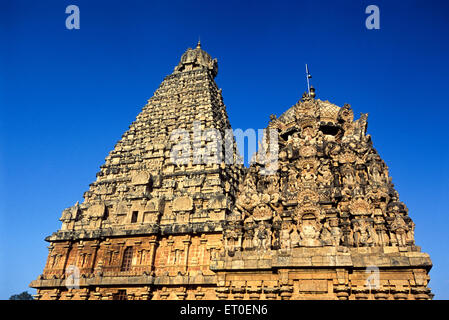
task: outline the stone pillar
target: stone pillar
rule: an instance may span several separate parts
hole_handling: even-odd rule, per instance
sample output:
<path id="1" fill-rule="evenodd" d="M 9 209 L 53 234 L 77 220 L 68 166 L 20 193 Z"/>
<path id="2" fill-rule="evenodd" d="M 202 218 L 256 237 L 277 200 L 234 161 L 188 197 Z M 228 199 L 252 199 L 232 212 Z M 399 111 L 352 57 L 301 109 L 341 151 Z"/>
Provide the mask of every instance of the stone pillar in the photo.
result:
<path id="1" fill-rule="evenodd" d="M 94 271 L 95 266 L 96 262 L 96 259 L 98 255 L 98 251 L 100 246 L 98 240 L 94 240 L 96 241 L 91 245 L 92 251 L 93 249 L 93 254 L 91 262 L 91 271 L 89 272 L 93 273 Z"/>
<path id="2" fill-rule="evenodd" d="M 172 237 L 173 236 L 169 236 L 169 238 L 167 240 L 168 255 L 167 256 L 166 266 L 170 266 L 171 265 L 170 261 L 171 257 L 171 252 L 172 254 L 174 241 Z"/>
<path id="3" fill-rule="evenodd" d="M 199 262 L 200 267 L 201 269 L 204 265 L 204 262 L 205 254 L 207 250 L 207 243 L 208 241 L 204 234 L 203 233 L 200 239 L 200 243 L 201 251 Z"/>
<path id="4" fill-rule="evenodd" d="M 183 240 L 184 248 L 184 272 L 187 272 L 188 266 L 188 259 L 189 249 L 191 242 L 190 236 L 186 236 L 186 239 Z"/>
<path id="5" fill-rule="evenodd" d="M 150 267 L 150 271 L 154 271 L 155 267 L 155 257 L 157 241 L 156 238 L 149 240 L 150 246 L 149 261 Z"/>
<path id="6" fill-rule="evenodd" d="M 288 300 L 291 298 L 293 290 L 293 285 L 290 283 L 289 278 L 289 274 L 288 270 L 281 270 L 279 273 L 279 282 L 280 288 L 279 288 L 281 300 Z"/>
<path id="7" fill-rule="evenodd" d="M 63 246 L 66 250 L 65 251 L 64 260 L 62 266 L 63 274 L 65 274 L 65 271 L 67 267 L 67 264 L 69 256 L 71 250 L 71 246 L 70 242 L 66 242 L 68 243 Z"/>

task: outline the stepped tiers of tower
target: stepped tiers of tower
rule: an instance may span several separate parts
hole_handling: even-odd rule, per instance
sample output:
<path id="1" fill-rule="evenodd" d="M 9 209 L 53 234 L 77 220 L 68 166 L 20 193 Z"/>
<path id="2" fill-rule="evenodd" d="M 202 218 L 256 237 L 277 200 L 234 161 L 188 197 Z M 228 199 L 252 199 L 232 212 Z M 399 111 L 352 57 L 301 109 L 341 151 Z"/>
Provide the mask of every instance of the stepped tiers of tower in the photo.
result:
<path id="1" fill-rule="evenodd" d="M 429 255 L 420 251 L 414 240 L 414 224 L 393 185 L 387 166 L 373 147 L 371 137 L 367 133 L 367 113 L 355 120 L 350 105 L 340 107 L 305 93 L 299 101 L 279 117 L 271 116 L 268 127 L 278 133 L 278 155 L 275 169 L 268 175 L 266 170 L 272 163 L 253 162 L 247 169 L 237 163 L 205 163 L 194 161 L 193 155 L 181 164 L 173 162 L 170 156 L 175 142 L 170 137 L 174 129 L 183 129 L 192 132 L 194 123 L 200 123 L 201 129 L 213 128 L 222 133 L 231 128 L 221 93 L 214 80 L 218 71 L 216 59 L 212 59 L 199 45 L 187 50 L 171 75 L 167 76 L 124 135 L 107 157 L 96 178 L 84 195 L 84 201 L 62 211 L 62 228 L 45 239 L 50 243 L 48 258 L 43 273 L 29 285 L 37 290 L 36 298 L 58 300 L 165 299 L 431 299 L 433 295 L 428 287 L 429 274 L 432 264 Z M 205 135 L 194 145 L 206 148 L 215 142 Z M 234 143 L 231 158 L 240 158 Z"/>

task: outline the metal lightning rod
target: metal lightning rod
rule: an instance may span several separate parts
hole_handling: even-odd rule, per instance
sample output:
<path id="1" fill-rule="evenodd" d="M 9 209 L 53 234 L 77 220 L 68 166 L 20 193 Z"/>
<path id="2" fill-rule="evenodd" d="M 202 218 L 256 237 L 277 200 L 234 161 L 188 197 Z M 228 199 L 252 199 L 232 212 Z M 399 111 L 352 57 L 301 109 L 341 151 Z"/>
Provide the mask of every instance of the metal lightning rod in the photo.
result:
<path id="1" fill-rule="evenodd" d="M 309 65 L 305 64 L 306 72 L 306 77 L 307 81 L 308 93 L 310 97 L 310 86 L 309 79 L 312 78 L 312 77 L 309 71 L 308 66 Z"/>

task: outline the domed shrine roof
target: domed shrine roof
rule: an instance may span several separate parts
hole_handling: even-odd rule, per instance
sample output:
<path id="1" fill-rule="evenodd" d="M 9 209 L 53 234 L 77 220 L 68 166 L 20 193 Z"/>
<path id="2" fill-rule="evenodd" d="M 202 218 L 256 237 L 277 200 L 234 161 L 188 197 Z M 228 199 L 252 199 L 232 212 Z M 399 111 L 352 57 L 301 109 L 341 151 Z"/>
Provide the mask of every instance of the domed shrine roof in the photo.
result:
<path id="1" fill-rule="evenodd" d="M 211 71 L 212 76 L 215 77 L 218 72 L 218 68 L 217 59 L 212 59 L 208 53 L 201 49 L 201 44 L 199 40 L 196 49 L 188 48 L 185 52 L 181 57 L 179 64 L 175 67 L 174 71 L 175 73 L 180 72 L 200 69 L 205 68 Z"/>

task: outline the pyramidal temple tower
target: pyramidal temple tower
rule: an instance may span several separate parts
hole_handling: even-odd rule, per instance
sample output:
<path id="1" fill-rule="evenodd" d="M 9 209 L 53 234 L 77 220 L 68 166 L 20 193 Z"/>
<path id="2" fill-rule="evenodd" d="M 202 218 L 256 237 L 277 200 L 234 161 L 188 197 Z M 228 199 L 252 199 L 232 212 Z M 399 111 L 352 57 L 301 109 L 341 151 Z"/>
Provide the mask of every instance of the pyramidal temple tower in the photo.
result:
<path id="1" fill-rule="evenodd" d="M 84 195 L 84 201 L 64 210 L 61 217 L 62 228 L 46 239 L 50 243 L 48 260 L 43 273 L 31 286 L 38 288 L 38 299 L 134 299 L 199 297 L 214 298 L 215 290 L 207 288 L 215 283 L 214 273 L 209 268 L 211 256 L 221 245 L 222 222 L 231 211 L 243 169 L 243 165 L 225 165 L 224 161 L 230 157 L 237 162 L 238 156 L 223 148 L 221 161 L 201 161 L 200 155 L 214 150 L 216 140 L 211 133 L 225 135 L 225 129 L 231 129 L 221 92 L 214 81 L 218 71 L 217 60 L 201 49 L 199 42 L 197 47 L 186 51 L 171 75 L 167 76 L 124 135 L 109 154 L 96 179 Z M 67 277 L 77 278 L 79 273 L 78 288 L 67 288 Z M 173 153 L 180 144 L 180 157 L 173 158 Z M 67 275 L 68 268 L 73 274 Z"/>
<path id="2" fill-rule="evenodd" d="M 224 244 L 224 253 L 211 262 L 211 269 L 217 273 L 218 296 L 223 298 L 306 299 L 396 299 L 431 299 L 433 295 L 427 285 L 429 280 L 428 273 L 432 265 L 428 254 L 421 252 L 414 240 L 415 225 L 409 216 L 407 207 L 402 203 L 389 175 L 387 166 L 373 147 L 371 137 L 367 133 L 367 113 L 355 121 L 351 107 L 347 103 L 342 107 L 315 98 L 314 88 L 310 93 L 305 93 L 300 101 L 277 118 L 272 116 L 268 127 L 278 132 L 278 169 L 271 175 L 265 174 L 267 167 L 257 162 L 251 165 L 241 185 L 232 214 L 228 216 L 223 232 Z"/>
<path id="3" fill-rule="evenodd" d="M 374 148 L 371 138 L 367 133 L 367 113 L 355 120 L 350 105 L 339 106 L 315 98 L 314 90 L 304 94 L 298 102 L 279 117 L 271 116 L 267 129 L 276 133 L 276 139 L 266 138 L 249 168 L 243 169 L 233 138 L 227 134 L 231 128 L 221 94 L 214 80 L 217 73 L 217 61 L 210 56 L 198 46 L 186 51 L 172 74 L 166 78 L 106 159 L 96 179 L 84 195 L 84 201 L 64 210 L 61 217 L 62 228 L 46 239 L 50 243 L 48 259 L 43 274 L 31 283 L 39 299 L 143 300 L 184 299 L 431 299 L 433 295 L 428 287 L 431 260 L 414 242 L 414 224 L 394 187 L 386 165 Z M 276 157 L 266 155 L 275 143 Z M 228 147 L 219 148 L 218 140 Z"/>

